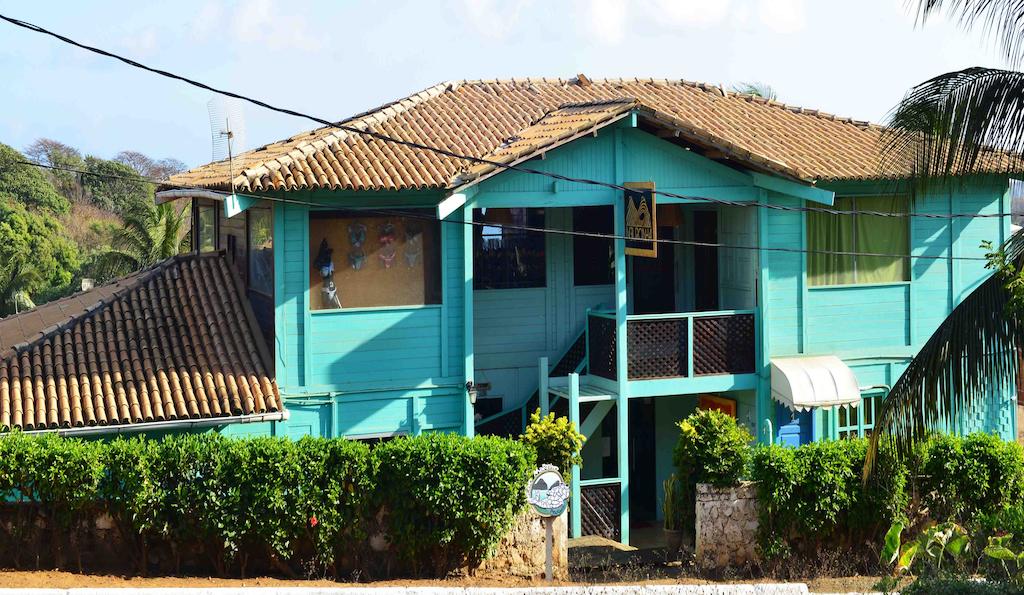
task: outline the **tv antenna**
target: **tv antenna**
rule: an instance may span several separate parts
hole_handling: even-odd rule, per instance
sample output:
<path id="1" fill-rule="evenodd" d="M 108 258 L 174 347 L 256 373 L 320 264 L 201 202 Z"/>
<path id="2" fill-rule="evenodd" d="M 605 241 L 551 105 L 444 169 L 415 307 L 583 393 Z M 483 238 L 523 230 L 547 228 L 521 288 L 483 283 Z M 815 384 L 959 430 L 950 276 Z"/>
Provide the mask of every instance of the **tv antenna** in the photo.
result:
<path id="1" fill-rule="evenodd" d="M 228 161 L 232 192 L 234 178 L 233 155 L 244 151 L 246 139 L 243 106 L 241 102 L 234 99 L 222 97 L 215 97 L 207 103 L 211 133 L 212 161 Z"/>

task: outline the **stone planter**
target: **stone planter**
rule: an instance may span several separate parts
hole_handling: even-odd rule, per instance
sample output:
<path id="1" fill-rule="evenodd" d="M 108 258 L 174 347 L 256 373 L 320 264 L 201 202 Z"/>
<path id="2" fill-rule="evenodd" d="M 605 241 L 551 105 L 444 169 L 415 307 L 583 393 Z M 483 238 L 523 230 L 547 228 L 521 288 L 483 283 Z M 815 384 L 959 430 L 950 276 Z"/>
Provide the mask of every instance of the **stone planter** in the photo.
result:
<path id="1" fill-rule="evenodd" d="M 756 485 L 752 482 L 743 482 L 736 486 L 720 488 L 705 484 L 698 484 L 696 491 L 696 561 L 701 568 L 718 569 L 744 566 L 759 561 L 756 546 L 759 521 L 756 494 Z"/>

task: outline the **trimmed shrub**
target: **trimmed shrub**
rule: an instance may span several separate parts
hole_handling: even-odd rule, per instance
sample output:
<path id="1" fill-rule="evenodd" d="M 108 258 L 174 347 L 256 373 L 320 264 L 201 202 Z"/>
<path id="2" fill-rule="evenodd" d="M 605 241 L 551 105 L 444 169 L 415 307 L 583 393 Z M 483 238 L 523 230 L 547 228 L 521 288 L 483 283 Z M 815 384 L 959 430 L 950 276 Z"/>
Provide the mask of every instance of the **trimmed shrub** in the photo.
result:
<path id="1" fill-rule="evenodd" d="M 538 464 L 554 464 L 564 476 L 568 476 L 572 466 L 582 464 L 581 451 L 585 438 L 565 416 L 557 418 L 553 412 L 542 418 L 538 408 L 530 417 L 530 422 L 520 440 L 530 445 L 536 450 Z"/>
<path id="2" fill-rule="evenodd" d="M 375 473 L 379 479 L 375 501 L 384 513 L 386 531 L 398 556 L 412 565 L 417 575 L 425 571 L 440 575 L 460 566 L 476 564 L 492 551 L 525 503 L 525 485 L 535 465 L 533 448 L 519 442 L 495 437 L 468 438 L 452 434 L 430 434 L 414 438 L 400 438 L 380 444 L 373 451 Z"/>
<path id="3" fill-rule="evenodd" d="M 437 573 L 481 560 L 505 534 L 525 501 L 524 487 L 533 468 L 533 448 L 516 441 L 493 438 L 472 439 L 448 434 L 402 438 L 371 448 L 362 442 L 306 437 L 296 442 L 285 438 L 228 439 L 215 433 L 170 435 L 157 441 L 140 437 L 101 442 L 14 433 L 0 438 L 0 495 L 9 503 L 0 522 L 7 559 L 19 564 L 19 556 L 35 553 L 37 561 L 48 534 L 55 564 L 61 564 L 61 544 L 74 541 L 79 525 L 103 510 L 110 515 L 121 537 L 115 545 L 121 558 L 145 574 L 151 559 L 160 558 L 164 569 L 180 573 L 186 561 L 195 570 L 211 564 L 220 575 L 244 574 L 254 566 L 292 576 L 320 576 L 365 569 L 369 533 L 383 531 L 390 539 L 392 552 L 403 560 Z M 394 557 L 384 554 L 382 567 Z"/>
<path id="4" fill-rule="evenodd" d="M 752 478 L 758 482 L 758 497 L 761 510 L 761 546 L 768 557 L 782 556 L 791 549 L 808 554 L 819 550 L 823 545 L 845 547 L 876 540 L 889 526 L 893 520 L 902 516 L 908 503 L 906 468 L 892 457 L 888 448 L 883 448 L 876 472 L 869 484 L 863 485 L 861 477 L 867 446 L 866 439 L 819 442 L 791 448 L 776 445 L 756 448 L 753 455 Z"/>
<path id="5" fill-rule="evenodd" d="M 738 425 L 735 419 L 723 412 L 712 410 L 698 410 L 677 424 L 681 432 L 673 451 L 673 461 L 678 479 L 678 493 L 674 495 L 679 506 L 677 526 L 692 537 L 695 529 L 696 483 L 708 483 L 720 487 L 734 485 L 746 474 L 750 458 L 750 444 L 753 438 L 745 428 Z"/>
<path id="6" fill-rule="evenodd" d="M 976 433 L 963 437 L 937 435 L 927 442 L 922 449 L 918 489 L 932 517 L 940 520 L 954 519 L 969 523 L 980 514 L 995 514 L 1008 505 L 1020 503 L 1024 498 L 1024 451 L 1018 443 L 1004 441 L 993 435 Z"/>
<path id="7" fill-rule="evenodd" d="M 691 484 L 708 483 L 717 486 L 728 486 L 736 484 L 745 474 L 750 458 L 750 444 L 753 438 L 745 428 L 739 425 L 734 418 L 719 411 L 711 410 L 699 410 L 678 423 L 680 435 L 673 453 L 673 461 L 681 481 Z"/>

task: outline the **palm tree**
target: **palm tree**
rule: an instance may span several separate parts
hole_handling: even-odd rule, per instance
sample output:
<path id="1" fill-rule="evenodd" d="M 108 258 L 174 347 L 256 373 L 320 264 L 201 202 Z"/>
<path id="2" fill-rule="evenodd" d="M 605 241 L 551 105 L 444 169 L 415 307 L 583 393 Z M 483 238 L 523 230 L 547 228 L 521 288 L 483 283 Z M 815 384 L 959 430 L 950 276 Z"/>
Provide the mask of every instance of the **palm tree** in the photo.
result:
<path id="1" fill-rule="evenodd" d="M 0 269 L 0 316 L 4 316 L 35 307 L 29 296 L 29 288 L 37 286 L 41 280 L 41 276 L 33 265 L 28 252 L 20 252 L 12 255 L 5 255 L 4 261 L 6 261 Z"/>
<path id="2" fill-rule="evenodd" d="M 1024 234 L 1017 233 L 1001 248 L 990 251 L 988 267 L 996 271 L 957 306 L 927 341 L 889 393 L 879 413 L 864 472 L 869 474 L 881 435 L 892 441 L 898 453 L 906 454 L 933 429 L 958 418 L 966 410 L 987 400 L 994 391 L 1012 387 L 1018 371 L 1018 354 L 1024 343 Z M 884 142 L 884 165 L 907 167 L 912 188 L 919 189 L 978 171 L 981 164 L 989 171 L 1019 172 L 1024 152 L 1024 71 L 974 67 L 940 75 L 913 87 L 890 115 Z M 995 36 L 1008 62 L 1015 68 L 1024 56 L 1024 4 L 1017 0 L 912 0 L 920 23 L 942 11 L 965 27 L 979 27 Z"/>
<path id="3" fill-rule="evenodd" d="M 115 232 L 111 240 L 111 248 L 97 256 L 95 266 L 98 275 L 105 280 L 143 269 L 182 252 L 187 246 L 187 209 L 177 210 L 172 203 L 163 203 L 155 207 L 137 210 L 125 217 L 123 227 Z"/>
<path id="4" fill-rule="evenodd" d="M 741 82 L 732 86 L 731 90 L 736 93 L 751 95 L 772 101 L 777 100 L 777 91 L 770 85 L 763 82 Z"/>

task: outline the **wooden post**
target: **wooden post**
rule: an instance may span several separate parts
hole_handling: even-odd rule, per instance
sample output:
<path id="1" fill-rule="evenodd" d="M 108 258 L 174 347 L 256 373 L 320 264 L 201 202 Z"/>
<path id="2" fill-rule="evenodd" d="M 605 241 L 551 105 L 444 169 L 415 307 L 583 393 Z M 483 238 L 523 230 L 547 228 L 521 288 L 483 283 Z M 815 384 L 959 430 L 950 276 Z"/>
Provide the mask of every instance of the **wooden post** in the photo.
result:
<path id="1" fill-rule="evenodd" d="M 616 355 L 618 392 L 617 405 L 617 463 L 620 486 L 620 526 L 622 543 L 629 545 L 629 455 L 628 396 L 627 316 L 628 312 L 628 299 L 626 278 L 625 233 L 625 207 L 623 199 L 619 196 L 614 203 L 614 232 L 617 238 L 614 242 L 615 255 L 616 325 Z M 621 129 L 616 129 L 613 146 L 615 158 L 616 182 L 623 183 L 622 142 Z"/>
<path id="2" fill-rule="evenodd" d="M 556 517 L 547 517 L 543 519 L 545 526 L 545 531 L 546 535 L 545 542 L 546 553 L 545 566 L 545 574 L 546 578 L 549 582 L 554 580 L 553 571 L 553 524 Z"/>
<path id="3" fill-rule="evenodd" d="M 474 328 L 473 277 L 474 273 L 473 262 L 473 226 L 467 223 L 463 225 L 463 273 L 464 335 L 463 339 L 464 347 L 464 377 L 467 384 L 473 382 L 475 377 L 474 344 Z M 467 392 L 464 399 L 465 436 L 473 437 L 475 433 L 474 407 Z M 463 221 L 472 222 L 473 211 L 471 206 L 464 206 L 462 210 Z M 442 324 L 448 324 L 448 320 L 443 320 Z"/>
<path id="4" fill-rule="evenodd" d="M 542 416 L 547 416 L 550 410 L 549 393 L 549 375 L 548 371 L 549 361 L 547 357 L 540 357 L 538 363 L 538 374 L 539 372 L 538 385 L 539 401 Z"/>
<path id="5" fill-rule="evenodd" d="M 571 493 L 570 508 L 572 537 L 579 537 L 581 533 L 581 471 L 579 465 L 572 465 L 571 474 Z M 579 430 L 580 426 L 579 375 L 575 372 L 569 374 L 569 420 Z"/>

